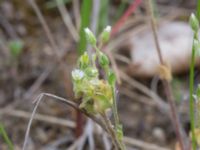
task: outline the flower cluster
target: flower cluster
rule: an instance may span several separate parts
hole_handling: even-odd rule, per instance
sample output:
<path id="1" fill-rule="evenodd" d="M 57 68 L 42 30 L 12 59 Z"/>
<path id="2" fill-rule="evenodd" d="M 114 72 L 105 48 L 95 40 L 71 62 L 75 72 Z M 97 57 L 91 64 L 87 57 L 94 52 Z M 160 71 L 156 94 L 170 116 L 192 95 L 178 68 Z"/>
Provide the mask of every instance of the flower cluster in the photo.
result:
<path id="1" fill-rule="evenodd" d="M 107 109 L 112 107 L 113 103 L 113 87 L 115 83 L 115 77 L 112 71 L 110 70 L 109 65 L 109 60 L 107 56 L 97 48 L 96 43 L 96 39 L 92 32 L 87 28 L 85 30 L 87 41 L 92 45 L 95 50 L 95 52 L 92 57 L 91 60 L 87 52 L 80 56 L 78 60 L 78 68 L 73 70 L 72 73 L 73 85 L 74 91 L 76 98 L 82 98 L 81 103 L 79 107 L 85 110 L 89 113 L 104 113 Z M 101 36 L 102 38 L 102 42 L 106 43 L 109 39 L 110 27 L 108 27 L 102 32 Z M 107 80 L 105 79 L 100 79 L 99 76 L 99 71 L 96 66 L 96 61 L 97 59 L 100 66 L 101 66 L 107 76 Z"/>

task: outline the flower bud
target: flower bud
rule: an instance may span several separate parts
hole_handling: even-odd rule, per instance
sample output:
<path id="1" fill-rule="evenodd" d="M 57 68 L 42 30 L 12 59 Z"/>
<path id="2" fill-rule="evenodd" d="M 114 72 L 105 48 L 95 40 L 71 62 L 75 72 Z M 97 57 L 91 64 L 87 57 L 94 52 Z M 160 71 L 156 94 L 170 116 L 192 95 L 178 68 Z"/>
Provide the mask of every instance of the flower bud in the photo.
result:
<path id="1" fill-rule="evenodd" d="M 194 32 L 197 32 L 199 28 L 199 22 L 196 16 L 192 13 L 189 19 L 189 23 L 191 27 Z"/>
<path id="2" fill-rule="evenodd" d="M 108 42 L 108 41 L 110 38 L 111 26 L 107 26 L 104 30 L 101 35 L 101 41 L 104 43 Z"/>
<path id="3" fill-rule="evenodd" d="M 85 52 L 84 54 L 80 56 L 78 63 L 80 69 L 84 69 L 88 67 L 90 63 L 89 57 L 87 53 Z"/>
<path id="4" fill-rule="evenodd" d="M 96 44 L 96 39 L 94 35 L 89 28 L 85 28 L 84 30 L 85 32 L 87 41 L 93 46 L 97 45 Z"/>
<path id="5" fill-rule="evenodd" d="M 84 72 L 82 70 L 76 69 L 72 71 L 72 76 L 73 80 L 77 81 L 81 81 L 79 80 L 83 79 L 84 75 Z"/>
<path id="6" fill-rule="evenodd" d="M 101 52 L 100 51 L 99 58 L 99 62 L 100 66 L 104 68 L 105 67 L 109 65 L 109 60 L 107 56 Z"/>

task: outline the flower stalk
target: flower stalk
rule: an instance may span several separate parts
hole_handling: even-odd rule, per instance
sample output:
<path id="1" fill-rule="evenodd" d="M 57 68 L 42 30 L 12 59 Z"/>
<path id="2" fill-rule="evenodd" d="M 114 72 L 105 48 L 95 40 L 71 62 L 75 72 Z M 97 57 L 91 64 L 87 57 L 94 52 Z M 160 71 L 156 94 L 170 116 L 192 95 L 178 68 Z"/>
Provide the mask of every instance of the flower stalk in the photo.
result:
<path id="1" fill-rule="evenodd" d="M 190 102 L 189 100 L 190 116 L 191 132 L 192 148 L 194 150 L 196 150 L 197 145 L 196 142 L 197 142 L 195 132 L 195 115 L 194 98 L 193 96 L 194 92 L 194 75 L 195 63 L 195 59 L 196 51 L 198 50 L 198 46 L 200 42 L 199 43 L 198 35 L 199 25 L 199 21 L 196 16 L 197 15 L 191 14 L 189 21 L 189 23 L 194 33 L 193 39 L 192 50 L 191 58 L 190 69 L 190 82 L 189 86 L 190 90 Z"/>

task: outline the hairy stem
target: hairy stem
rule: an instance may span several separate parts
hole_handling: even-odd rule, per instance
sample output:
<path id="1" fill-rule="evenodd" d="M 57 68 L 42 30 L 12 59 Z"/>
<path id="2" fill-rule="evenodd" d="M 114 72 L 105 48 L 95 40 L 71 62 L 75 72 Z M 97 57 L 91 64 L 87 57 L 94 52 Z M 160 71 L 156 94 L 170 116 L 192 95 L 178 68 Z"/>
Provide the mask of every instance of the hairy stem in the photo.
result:
<path id="1" fill-rule="evenodd" d="M 122 141 L 121 143 L 117 136 L 116 132 L 113 128 L 113 125 L 112 124 L 105 113 L 103 113 L 102 116 L 103 119 L 106 127 L 107 127 L 107 129 L 113 141 L 116 148 L 122 150 L 124 150 L 125 149 L 122 143 Z"/>
<path id="2" fill-rule="evenodd" d="M 118 127 L 116 126 L 120 124 L 118 114 L 117 105 L 115 91 L 115 87 L 112 87 L 113 101 L 113 107 L 112 105 L 114 119 L 115 121 L 115 127 Z"/>
<path id="3" fill-rule="evenodd" d="M 194 116 L 195 118 L 194 105 L 194 101 L 193 97 L 194 91 L 194 75 L 195 59 L 195 51 L 194 44 L 193 42 L 192 51 L 191 59 L 190 68 L 190 81 L 189 85 L 190 91 L 190 99 L 189 103 L 190 113 L 190 120 L 191 128 L 192 142 L 192 146 L 193 150 L 196 150 L 196 144 L 195 129 L 195 120 Z M 195 35 L 194 38 L 195 40 Z"/>

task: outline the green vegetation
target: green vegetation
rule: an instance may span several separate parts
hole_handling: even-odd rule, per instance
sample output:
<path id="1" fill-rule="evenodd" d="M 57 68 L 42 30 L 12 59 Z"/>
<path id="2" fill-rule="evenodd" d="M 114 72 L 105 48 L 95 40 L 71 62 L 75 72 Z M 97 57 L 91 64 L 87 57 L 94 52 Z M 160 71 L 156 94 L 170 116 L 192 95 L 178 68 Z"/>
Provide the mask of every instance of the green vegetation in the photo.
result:
<path id="1" fill-rule="evenodd" d="M 7 134 L 5 129 L 4 128 L 3 124 L 1 122 L 0 125 L 0 138 L 1 136 L 7 145 L 9 149 L 10 150 L 14 150 L 14 146 L 10 139 L 9 138 Z"/>

